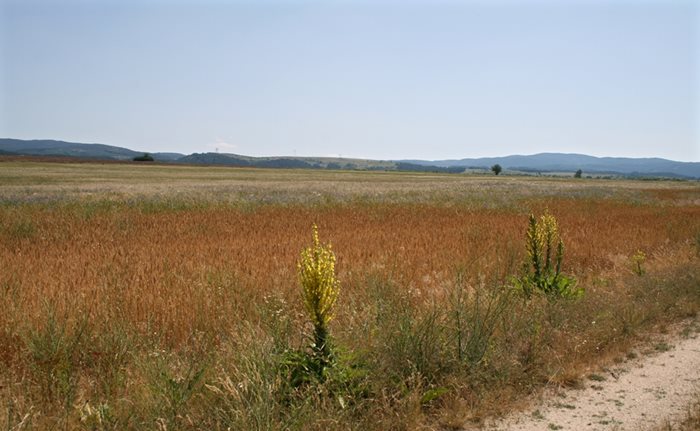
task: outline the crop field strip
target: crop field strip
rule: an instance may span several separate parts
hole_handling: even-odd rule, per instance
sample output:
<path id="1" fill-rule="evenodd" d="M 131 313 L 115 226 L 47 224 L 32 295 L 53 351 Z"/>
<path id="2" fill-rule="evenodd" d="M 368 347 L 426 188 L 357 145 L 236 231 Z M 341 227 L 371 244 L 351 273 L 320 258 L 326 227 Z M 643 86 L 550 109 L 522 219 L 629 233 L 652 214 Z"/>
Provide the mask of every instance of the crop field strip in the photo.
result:
<path id="1" fill-rule="evenodd" d="M 700 185 L 696 182 L 609 181 L 536 178 L 498 178 L 402 173 L 291 171 L 190 167 L 6 162 L 0 165 L 0 313 L 0 401 L 5 411 L 0 425 L 41 429 L 57 424 L 66 428 L 151 429 L 160 423 L 168 429 L 243 427 L 309 429 L 411 429 L 435 424 L 436 428 L 502 411 L 546 382 L 568 383 L 589 364 L 619 354 L 646 330 L 697 313 L 700 302 Z M 563 268 L 586 291 L 583 299 L 552 303 L 543 299 L 526 303 L 506 292 L 508 313 L 500 317 L 484 347 L 487 353 L 476 363 L 465 364 L 453 357 L 452 295 L 457 287 L 465 288 L 470 301 L 477 301 L 477 291 L 502 292 L 525 258 L 524 237 L 528 215 L 548 211 L 557 218 L 565 248 Z M 309 244 L 312 223 L 317 223 L 322 240 L 333 244 L 341 288 L 335 317 L 330 324 L 335 343 L 350 356 L 359 356 L 361 388 L 339 396 L 337 388 L 288 389 L 274 370 L 276 356 L 305 344 L 308 327 L 301 302 L 296 266 L 301 249 Z M 632 255 L 644 251 L 644 275 L 635 275 Z M 466 308 L 472 319 L 480 319 L 478 309 Z M 177 386 L 191 378 L 191 392 Z M 196 380 L 192 368 L 203 370 Z"/>
<path id="2" fill-rule="evenodd" d="M 641 181 L 617 180 L 613 181 L 587 180 L 568 181 L 556 178 L 538 177 L 495 177 L 398 172 L 295 170 L 158 165 L 148 166 L 112 163 L 103 164 L 69 163 L 0 162 L 0 197 L 4 203 L 77 201 L 83 203 L 92 201 L 169 200 L 214 204 L 269 203 L 316 203 L 367 200 L 382 203 L 400 201 L 408 202 L 425 201 L 437 204 L 463 204 L 477 207 L 514 205 L 524 199 L 535 197 L 574 197 L 607 198 L 615 197 L 628 201 L 666 200 L 670 194 L 682 195 L 697 202 L 697 182 Z"/>

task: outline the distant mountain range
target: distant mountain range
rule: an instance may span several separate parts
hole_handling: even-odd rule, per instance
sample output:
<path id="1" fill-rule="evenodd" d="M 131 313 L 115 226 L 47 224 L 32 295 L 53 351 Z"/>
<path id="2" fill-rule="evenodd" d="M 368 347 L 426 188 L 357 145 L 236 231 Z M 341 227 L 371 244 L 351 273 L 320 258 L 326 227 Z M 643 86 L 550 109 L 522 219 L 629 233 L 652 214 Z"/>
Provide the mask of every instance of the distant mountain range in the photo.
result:
<path id="1" fill-rule="evenodd" d="M 162 152 L 151 154 L 155 161 L 170 163 L 279 168 L 391 170 L 443 172 L 459 173 L 468 170 L 487 170 L 497 163 L 503 168 L 505 173 L 545 173 L 574 172 L 580 168 L 586 175 L 618 175 L 640 177 L 700 178 L 700 162 L 681 162 L 658 158 L 617 158 L 607 157 L 601 158 L 578 154 L 544 153 L 532 155 L 516 155 L 501 157 L 427 161 L 423 160 L 404 160 L 386 161 L 359 159 L 313 157 L 252 157 L 233 154 L 211 153 L 196 153 L 188 155 L 177 153 Z M 52 140 L 24 140 L 0 138 L 0 155 L 57 156 L 104 160 L 130 161 L 135 157 L 141 156 L 145 153 L 111 145 L 75 143 Z"/>
<path id="2" fill-rule="evenodd" d="M 142 156 L 145 152 L 140 152 L 120 147 L 100 144 L 92 144 L 76 143 L 53 140 L 24 140 L 0 138 L 0 152 L 18 155 L 53 156 L 76 157 L 94 159 L 121 160 L 131 160 L 135 157 Z M 174 153 L 152 153 L 155 160 L 167 162 L 174 161 L 184 156 L 184 154 Z"/>
<path id="3" fill-rule="evenodd" d="M 629 176 L 654 176 L 700 178 L 700 162 L 681 162 L 658 158 L 646 158 L 596 157 L 579 154 L 545 153 L 532 155 L 514 155 L 501 157 L 449 160 L 426 161 L 418 160 L 405 160 L 408 162 L 422 165 L 425 164 L 446 167 L 458 166 L 467 167 L 484 168 L 499 164 L 503 169 L 516 171 L 533 172 L 564 172 L 575 171 L 579 169 L 586 173 L 605 174 L 621 174 Z"/>

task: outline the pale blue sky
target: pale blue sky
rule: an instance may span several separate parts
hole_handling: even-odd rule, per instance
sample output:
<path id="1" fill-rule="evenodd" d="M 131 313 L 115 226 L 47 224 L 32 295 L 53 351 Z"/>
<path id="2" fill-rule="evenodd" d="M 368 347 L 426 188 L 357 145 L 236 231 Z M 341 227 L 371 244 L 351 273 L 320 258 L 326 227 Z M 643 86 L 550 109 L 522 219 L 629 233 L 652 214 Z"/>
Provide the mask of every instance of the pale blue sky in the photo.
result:
<path id="1" fill-rule="evenodd" d="M 0 0 L 0 137 L 97 142 L 147 151 L 203 152 L 216 150 L 251 155 L 341 155 L 345 157 L 442 159 L 547 152 L 574 152 L 602 156 L 657 157 L 700 162 L 700 4 L 695 1 L 670 0 L 648 1 L 381 1 L 234 1 Z"/>

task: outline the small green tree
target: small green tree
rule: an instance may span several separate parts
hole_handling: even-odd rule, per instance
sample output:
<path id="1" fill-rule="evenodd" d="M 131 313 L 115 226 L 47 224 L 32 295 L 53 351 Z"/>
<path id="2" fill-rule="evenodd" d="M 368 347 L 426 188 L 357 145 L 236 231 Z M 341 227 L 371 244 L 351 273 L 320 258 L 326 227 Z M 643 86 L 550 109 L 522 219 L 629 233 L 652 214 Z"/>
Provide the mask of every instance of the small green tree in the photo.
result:
<path id="1" fill-rule="evenodd" d="M 502 167 L 498 164 L 496 164 L 492 166 L 491 169 L 494 173 L 495 175 L 499 175 L 501 173 L 502 169 Z"/>
<path id="2" fill-rule="evenodd" d="M 138 156 L 133 158 L 133 161 L 144 162 L 142 161 L 150 162 L 154 161 L 154 158 L 148 153 L 144 153 L 143 156 Z"/>
<path id="3" fill-rule="evenodd" d="M 575 172 L 574 177 L 575 178 L 581 178 L 582 176 L 582 171 L 583 170 L 579 169 Z"/>

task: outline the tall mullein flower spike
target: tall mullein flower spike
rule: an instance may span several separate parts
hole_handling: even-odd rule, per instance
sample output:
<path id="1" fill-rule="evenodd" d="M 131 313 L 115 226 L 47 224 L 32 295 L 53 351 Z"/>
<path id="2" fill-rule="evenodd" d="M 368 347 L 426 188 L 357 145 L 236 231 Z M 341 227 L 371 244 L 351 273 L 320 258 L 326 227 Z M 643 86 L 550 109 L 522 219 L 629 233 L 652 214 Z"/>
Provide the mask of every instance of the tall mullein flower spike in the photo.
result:
<path id="1" fill-rule="evenodd" d="M 561 266 L 563 258 L 564 250 L 563 242 L 560 238 L 557 246 L 556 265 L 556 276 L 559 276 L 561 273 Z"/>
<path id="2" fill-rule="evenodd" d="M 544 263 L 543 271 L 547 273 L 551 272 L 552 266 L 552 255 L 559 240 L 557 223 L 555 217 L 547 212 L 540 217 L 540 222 L 537 224 L 538 236 L 540 240 L 541 253 L 544 259 L 543 265 Z"/>
<path id="3" fill-rule="evenodd" d="M 335 265 L 336 259 L 330 244 L 322 245 L 319 240 L 318 229 L 314 223 L 313 228 L 313 245 L 304 249 L 301 254 L 301 259 L 298 264 L 299 277 L 302 288 L 302 296 L 305 308 L 315 327 L 324 327 L 333 317 L 333 309 L 339 293 L 339 283 L 335 274 Z"/>
<path id="4" fill-rule="evenodd" d="M 529 224 L 527 232 L 526 245 L 528 256 L 533 268 L 535 279 L 539 279 L 541 274 L 541 233 L 535 216 L 531 214 L 529 217 Z"/>
<path id="5" fill-rule="evenodd" d="M 551 298 L 563 297 L 576 298 L 583 294 L 583 289 L 575 289 L 575 279 L 561 273 L 564 250 L 563 242 L 559 234 L 559 229 L 556 218 L 547 211 L 538 219 L 530 213 L 526 239 L 526 247 L 528 258 L 525 267 L 525 274 L 516 282 L 527 298 L 529 298 L 534 288 L 546 294 Z"/>

